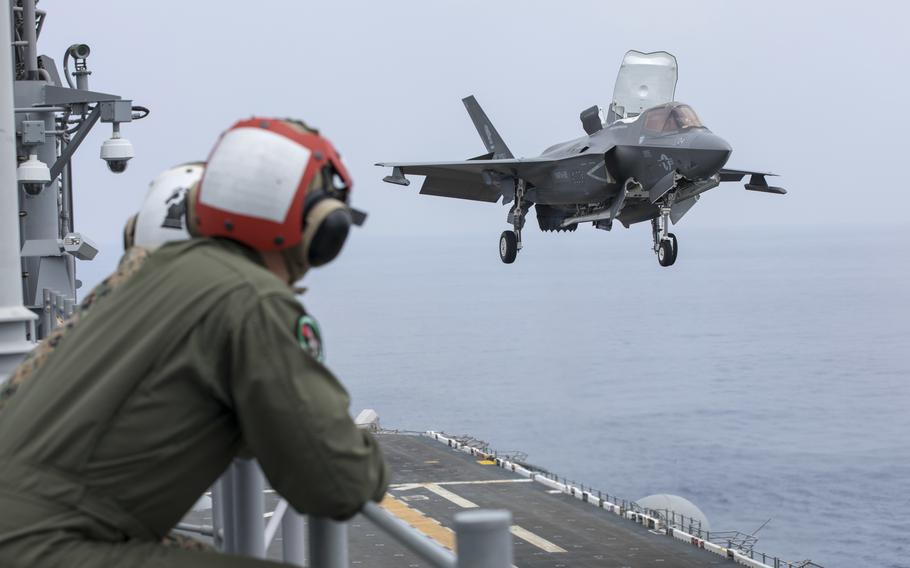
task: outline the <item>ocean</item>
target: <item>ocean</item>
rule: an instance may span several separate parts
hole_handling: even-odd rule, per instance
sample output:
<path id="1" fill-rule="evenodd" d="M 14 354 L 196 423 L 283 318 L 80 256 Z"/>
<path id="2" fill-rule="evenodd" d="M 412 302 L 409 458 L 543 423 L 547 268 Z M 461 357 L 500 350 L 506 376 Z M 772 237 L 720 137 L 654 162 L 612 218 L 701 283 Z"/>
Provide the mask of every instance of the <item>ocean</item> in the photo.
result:
<path id="1" fill-rule="evenodd" d="M 529 463 L 629 500 L 655 493 L 679 494 L 701 507 L 715 530 L 755 531 L 764 523 L 756 549 L 792 561 L 810 558 L 823 566 L 910 566 L 910 260 L 902 227 L 782 227 L 679 230 L 680 252 L 676 266 L 661 269 L 651 251 L 649 228 L 640 226 L 607 234 L 584 227 L 574 234 L 539 234 L 531 219 L 517 263 L 507 267 L 498 258 L 498 232 L 483 236 L 383 237 L 355 232 L 340 261 L 307 275 L 304 304 L 322 322 L 329 364 L 352 392 L 352 410 L 377 409 L 384 427 L 471 435 L 489 442 L 494 450 L 527 452 Z"/>

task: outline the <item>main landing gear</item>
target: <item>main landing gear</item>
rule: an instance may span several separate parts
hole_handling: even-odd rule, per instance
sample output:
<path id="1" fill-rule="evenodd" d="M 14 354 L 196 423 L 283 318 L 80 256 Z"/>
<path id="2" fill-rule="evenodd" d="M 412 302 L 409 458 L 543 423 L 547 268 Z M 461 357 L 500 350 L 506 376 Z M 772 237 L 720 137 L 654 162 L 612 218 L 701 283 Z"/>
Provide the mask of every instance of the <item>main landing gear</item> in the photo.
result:
<path id="1" fill-rule="evenodd" d="M 660 215 L 652 220 L 652 234 L 654 242 L 653 250 L 657 254 L 658 260 L 660 265 L 665 267 L 673 265 L 676 260 L 678 252 L 678 242 L 676 236 L 668 232 L 669 228 L 669 218 L 670 208 L 663 205 L 660 209 Z"/>
<path id="2" fill-rule="evenodd" d="M 510 264 L 516 260 L 518 252 L 522 247 L 521 232 L 525 222 L 525 218 L 529 210 L 529 205 L 524 200 L 526 187 L 524 179 L 516 180 L 515 202 L 508 216 L 508 220 L 513 226 L 513 230 L 506 230 L 501 234 L 499 246 L 500 257 L 503 263 Z"/>

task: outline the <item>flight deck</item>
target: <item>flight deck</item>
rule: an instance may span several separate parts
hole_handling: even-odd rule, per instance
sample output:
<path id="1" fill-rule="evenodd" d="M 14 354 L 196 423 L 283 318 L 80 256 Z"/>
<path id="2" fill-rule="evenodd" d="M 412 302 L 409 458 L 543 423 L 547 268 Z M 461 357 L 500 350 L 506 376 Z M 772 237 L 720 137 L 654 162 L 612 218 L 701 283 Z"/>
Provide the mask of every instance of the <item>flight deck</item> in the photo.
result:
<path id="1" fill-rule="evenodd" d="M 378 436 L 391 472 L 391 485 L 382 507 L 440 544 L 455 550 L 454 515 L 467 508 L 504 509 L 512 513 L 511 533 L 514 546 L 514 565 L 519 568 L 587 568 L 700 567 L 733 563 L 723 555 L 702 547 L 713 543 L 701 543 L 687 535 L 682 540 L 679 533 L 649 521 L 648 517 L 627 512 L 591 495 L 581 496 L 575 489 L 534 473 L 528 475 L 529 470 L 437 434 L 423 435 L 379 432 Z M 431 565 L 412 553 L 361 514 L 348 522 L 350 565 L 376 568 L 425 568 Z M 267 550 L 269 558 L 280 560 L 283 554 L 280 530 Z M 266 522 L 279 504 L 279 496 L 266 489 Z M 185 520 L 191 523 L 212 523 L 209 509 L 189 514 Z"/>
<path id="2" fill-rule="evenodd" d="M 501 467 L 495 460 L 454 450 L 427 436 L 392 434 L 380 434 L 379 438 L 392 473 L 392 484 L 383 506 L 401 518 L 420 520 L 417 528 L 447 547 L 454 545 L 453 518 L 456 513 L 467 508 L 508 509 L 513 515 L 514 564 L 520 568 L 599 567 L 697 567 L 728 563 L 725 559 L 705 550 L 679 542 L 662 531 L 654 531 L 642 525 Z M 423 566 L 420 560 L 401 550 L 389 556 L 384 549 L 392 545 L 362 517 L 354 520 L 350 529 L 352 561 L 362 560 L 365 565 L 380 567 Z"/>

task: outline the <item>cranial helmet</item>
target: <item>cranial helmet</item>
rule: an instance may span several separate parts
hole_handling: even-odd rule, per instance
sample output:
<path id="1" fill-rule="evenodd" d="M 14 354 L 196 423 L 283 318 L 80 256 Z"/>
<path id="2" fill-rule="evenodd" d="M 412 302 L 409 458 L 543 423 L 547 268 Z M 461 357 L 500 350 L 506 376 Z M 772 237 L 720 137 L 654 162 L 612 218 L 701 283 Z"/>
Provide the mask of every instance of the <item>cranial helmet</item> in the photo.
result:
<path id="1" fill-rule="evenodd" d="M 194 235 L 231 238 L 259 251 L 281 251 L 293 281 L 299 279 L 308 267 L 326 264 L 338 255 L 354 222 L 362 222 L 363 214 L 349 209 L 347 204 L 352 181 L 339 155 L 328 140 L 299 121 L 265 118 L 254 118 L 238 122 L 222 135 L 210 155 L 203 177 L 188 199 L 187 216 L 190 232 Z"/>
<path id="2" fill-rule="evenodd" d="M 129 218 L 124 229 L 124 250 L 137 246 L 153 251 L 168 241 L 185 240 L 191 238 L 185 224 L 185 206 L 189 191 L 201 179 L 204 169 L 204 163 L 194 162 L 173 167 L 161 173 L 151 184 L 139 212 Z"/>

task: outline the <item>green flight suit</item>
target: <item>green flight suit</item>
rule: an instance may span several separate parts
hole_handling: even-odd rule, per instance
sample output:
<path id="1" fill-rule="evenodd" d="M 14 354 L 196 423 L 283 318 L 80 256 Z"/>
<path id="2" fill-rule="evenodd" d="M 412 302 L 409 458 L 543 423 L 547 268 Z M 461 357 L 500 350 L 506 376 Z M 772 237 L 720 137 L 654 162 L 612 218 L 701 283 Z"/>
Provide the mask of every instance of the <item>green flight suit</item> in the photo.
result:
<path id="1" fill-rule="evenodd" d="M 303 310 L 288 286 L 261 266 L 258 254 L 229 240 L 199 240 L 169 244 L 150 256 L 133 278 L 114 290 L 61 339 L 51 355 L 0 412 L 0 564 L 3 568 L 34 567 L 253 567 L 274 565 L 263 561 L 163 547 L 158 543 L 244 446 L 257 457 L 272 486 L 301 513 L 340 518 L 354 514 L 369 499 L 379 500 L 385 491 L 387 476 L 377 442 L 350 421 L 347 394 L 331 373 L 300 346 L 296 333 Z"/>

